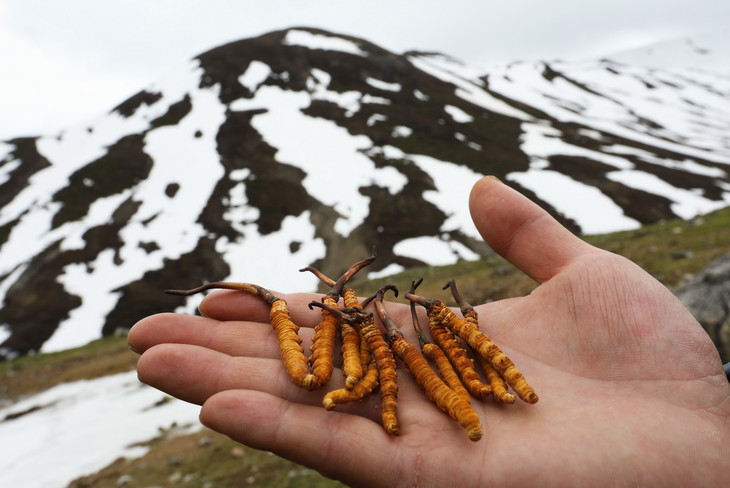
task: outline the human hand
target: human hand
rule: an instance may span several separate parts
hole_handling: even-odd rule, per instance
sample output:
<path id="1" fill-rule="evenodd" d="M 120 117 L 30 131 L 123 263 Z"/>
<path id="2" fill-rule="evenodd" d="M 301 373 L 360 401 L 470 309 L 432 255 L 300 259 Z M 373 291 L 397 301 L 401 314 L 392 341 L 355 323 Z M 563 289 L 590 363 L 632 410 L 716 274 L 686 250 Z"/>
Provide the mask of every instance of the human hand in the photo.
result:
<path id="1" fill-rule="evenodd" d="M 205 317 L 162 314 L 143 319 L 129 333 L 129 345 L 142 353 L 137 366 L 140 380 L 179 398 L 202 405 L 200 420 L 206 425 L 254 448 L 269 450 L 352 486 L 465 486 L 592 485 L 720 486 L 730 477 L 730 391 L 716 349 L 698 323 L 666 288 L 628 260 L 593 247 L 568 232 L 539 207 L 493 178 L 483 178 L 474 187 L 469 201 L 473 219 L 488 245 L 540 284 L 529 296 L 503 300 L 479 306 L 480 325 L 515 362 L 541 398 L 537 404 L 498 405 L 491 401 L 472 401 L 483 423 L 484 436 L 477 444 L 468 440 L 462 428 L 428 401 L 405 370 L 399 370 L 400 437 L 388 436 L 379 424 L 377 394 L 363 402 L 327 411 L 320 406 L 323 393 L 343 384 L 338 372 L 323 389 L 311 392 L 293 386 L 284 371 L 266 307 L 256 296 L 226 290 L 208 295 L 199 306 Z M 318 296 L 310 294 L 285 295 L 306 344 L 320 315 L 305 306 Z M 399 323 L 410 323 L 407 305 L 389 305 L 389 313 Z M 402 327 L 409 340 L 416 342 L 410 328 Z"/>

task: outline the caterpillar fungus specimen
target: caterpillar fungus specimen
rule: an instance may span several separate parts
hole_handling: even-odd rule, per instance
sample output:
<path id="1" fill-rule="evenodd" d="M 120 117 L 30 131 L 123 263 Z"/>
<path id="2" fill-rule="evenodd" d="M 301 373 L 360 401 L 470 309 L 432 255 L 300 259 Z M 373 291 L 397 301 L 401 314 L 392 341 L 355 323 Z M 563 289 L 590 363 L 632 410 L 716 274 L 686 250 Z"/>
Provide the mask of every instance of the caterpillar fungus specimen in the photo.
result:
<path id="1" fill-rule="evenodd" d="M 415 346 L 408 342 L 387 312 L 383 303 L 384 292 L 389 289 L 398 294 L 397 288 L 391 285 L 387 285 L 378 291 L 374 297 L 375 308 L 386 330 L 386 335 L 392 349 L 398 358 L 401 359 L 420 387 L 429 399 L 466 429 L 470 440 L 477 441 L 482 438 L 482 430 L 479 418 L 467 399 L 446 384 L 431 368 L 426 359 Z"/>
<path id="2" fill-rule="evenodd" d="M 423 355 L 432 361 L 436 366 L 443 379 L 454 392 L 462 396 L 468 401 L 470 401 L 470 395 L 446 354 L 439 345 L 435 344 L 429 340 L 418 319 L 415 302 L 409 302 L 412 324 L 417 336 Z M 412 282 L 411 286 L 410 293 L 414 293 L 416 288 L 422 280 L 416 282 Z"/>
<path id="3" fill-rule="evenodd" d="M 164 290 L 167 294 L 186 296 L 212 289 L 226 289 L 242 291 L 258 295 L 270 308 L 270 318 L 271 324 L 276 334 L 283 362 L 290 378 L 297 385 L 311 391 L 327 381 L 329 377 L 318 377 L 310 372 L 309 362 L 301 346 L 302 341 L 298 334 L 299 328 L 291 319 L 286 301 L 276 296 L 270 291 L 258 285 L 247 283 L 223 282 L 213 282 L 188 290 Z"/>
<path id="4" fill-rule="evenodd" d="M 510 358 L 506 356 L 503 352 L 476 324 L 476 313 L 471 306 L 466 303 L 456 290 L 455 282 L 451 281 L 443 287 L 450 288 L 462 311 L 466 315 L 475 315 L 471 319 L 460 318 L 438 299 L 428 299 L 413 293 L 406 293 L 405 298 L 426 308 L 429 319 L 443 325 L 463 340 L 474 349 L 475 353 L 491 365 L 523 401 L 532 404 L 538 402 L 538 397 L 533 388 L 528 384 L 523 375 L 516 367 Z"/>
<path id="5" fill-rule="evenodd" d="M 524 402 L 535 403 L 538 397 L 511 360 L 479 329 L 476 311 L 460 295 L 453 280 L 446 284 L 460 308 L 463 318 L 458 317 L 440 301 L 416 295 L 415 291 L 421 280 L 414 282 L 405 297 L 409 303 L 413 325 L 421 351 L 406 340 L 401 331 L 388 314 L 384 305 L 384 295 L 388 289 L 398 294 L 394 285 L 386 285 L 360 304 L 356 291 L 345 286 L 355 274 L 375 260 L 375 250 L 371 256 L 355 263 L 336 281 L 311 266 L 299 270 L 311 272 L 331 290 L 319 300 L 311 302 L 309 308 L 321 308 L 321 319 L 314 329 L 309 358 L 304 352 L 298 326 L 292 321 L 287 302 L 264 287 L 252 283 L 213 282 L 188 290 L 164 290 L 168 294 L 186 296 L 212 289 L 229 289 L 256 295 L 269 306 L 270 324 L 275 332 L 282 359 L 288 375 L 293 383 L 308 390 L 319 388 L 330 380 L 335 366 L 334 356 L 338 337 L 341 347 L 344 387 L 327 392 L 321 401 L 328 411 L 340 404 L 361 400 L 379 388 L 381 422 L 388 433 L 396 435 L 400 432 L 397 410 L 398 380 L 396 357 L 404 364 L 427 397 L 462 426 L 471 440 L 478 440 L 483 436 L 480 421 L 472 406 L 470 395 L 481 400 L 491 394 L 499 403 L 513 403 L 516 397 L 506 391 L 509 385 Z M 431 339 L 419 323 L 416 311 L 417 304 L 426 308 Z M 469 347 L 473 352 L 488 382 L 483 382 L 468 352 Z M 376 323 L 374 313 L 365 309 L 371 302 L 384 327 L 384 333 Z M 434 364 L 438 373 L 431 368 L 429 361 Z M 341 298 L 344 307 L 337 308 Z M 469 344 L 465 349 L 461 340 Z"/>
<path id="6" fill-rule="evenodd" d="M 370 347 L 367 338 L 352 325 L 352 320 L 340 320 L 341 333 L 342 369 L 345 376 L 345 387 L 328 392 L 323 399 L 323 406 L 329 410 L 335 408 L 337 404 L 347 403 L 361 400 L 370 393 L 378 386 L 380 374 L 376 361 L 371 358 Z M 362 310 L 355 292 L 352 288 L 343 288 L 345 284 L 355 272 L 372 262 L 375 258 L 375 252 L 372 256 L 355 264 L 336 282 L 315 268 L 310 266 L 299 270 L 308 271 L 314 274 L 325 284 L 331 287 L 330 295 L 337 293 L 342 294 L 345 309 Z M 332 309 L 332 303 L 323 300 L 323 304 Z M 310 309 L 317 304 L 310 304 Z M 365 320 L 363 315 L 360 320 Z"/>
<path id="7" fill-rule="evenodd" d="M 484 372 L 496 401 L 500 403 L 514 403 L 516 397 L 507 391 L 507 384 L 504 379 L 487 358 L 481 355 L 476 355 L 476 359 Z M 450 280 L 443 286 L 443 290 L 449 288 L 462 314 L 464 321 L 478 328 L 478 314 L 469 303 L 466 302 L 458 291 L 454 280 Z M 538 401 L 535 396 L 534 401 Z"/>
<path id="8" fill-rule="evenodd" d="M 373 314 L 360 305 L 348 307 L 342 310 L 334 309 L 323 303 L 311 302 L 310 307 L 315 306 L 327 309 L 335 313 L 340 313 L 342 321 L 353 325 L 367 342 L 377 367 L 381 402 L 380 409 L 381 419 L 386 432 L 398 436 L 400 429 L 397 416 L 397 398 L 398 392 L 396 363 L 393 354 L 382 333 L 375 323 Z"/>
<path id="9" fill-rule="evenodd" d="M 370 362 L 370 352 L 367 342 L 350 323 L 340 321 L 340 326 L 342 345 L 343 372 L 346 376 L 345 387 L 350 390 L 359 382 Z M 308 271 L 313 273 L 318 279 L 331 288 L 328 301 L 323 298 L 323 302 L 331 307 L 336 306 L 338 298 L 341 294 L 345 307 L 359 307 L 357 296 L 353 289 L 343 287 L 359 270 L 373 262 L 375 258 L 375 250 L 371 256 L 352 265 L 336 282 L 314 267 L 309 266 L 298 270 L 301 272 Z M 335 405 L 325 399 L 325 405 L 331 408 Z M 323 309 L 323 314 L 333 314 Z M 372 385 L 371 390 L 377 385 Z M 361 387 L 358 391 L 364 391 Z"/>
<path id="10" fill-rule="evenodd" d="M 465 387 L 471 394 L 477 398 L 482 399 L 492 393 L 492 389 L 490 385 L 483 382 L 481 377 L 474 367 L 474 362 L 469 356 L 467 351 L 448 328 L 439 321 L 436 315 L 428 313 L 429 327 L 432 338 L 444 353 L 455 369 L 460 377 Z M 413 282 L 409 291 L 410 296 L 414 296 L 415 290 L 420 284 L 422 280 L 418 280 L 417 282 Z M 411 307 L 416 306 L 411 300 Z"/>
<path id="11" fill-rule="evenodd" d="M 291 319 L 287 302 L 276 296 L 266 288 L 254 284 L 229 282 L 213 282 L 188 290 L 164 290 L 167 294 L 186 296 L 212 289 L 226 289 L 242 291 L 258 295 L 270 308 L 270 322 L 276 334 L 281 356 L 288 374 L 294 384 L 312 391 L 321 386 L 330 379 L 333 368 L 333 358 L 335 346 L 335 337 L 339 324 L 338 316 L 323 308 L 321 321 L 315 328 L 315 332 L 310 349 L 311 356 L 307 359 L 301 346 L 302 339 L 298 336 L 299 328 Z M 375 259 L 374 255 L 353 265 L 337 282 L 333 283 L 333 290 L 323 297 L 323 302 L 336 306 L 342 287 L 355 273 Z"/>

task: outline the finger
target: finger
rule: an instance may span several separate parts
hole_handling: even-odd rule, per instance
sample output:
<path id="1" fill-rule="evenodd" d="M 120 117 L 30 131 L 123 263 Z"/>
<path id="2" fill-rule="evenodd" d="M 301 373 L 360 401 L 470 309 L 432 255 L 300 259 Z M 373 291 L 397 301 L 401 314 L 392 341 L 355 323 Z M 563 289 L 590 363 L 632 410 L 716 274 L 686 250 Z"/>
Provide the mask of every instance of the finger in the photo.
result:
<path id="1" fill-rule="evenodd" d="M 269 312 L 270 308 L 261 298 L 245 292 L 228 290 L 220 290 L 209 294 L 203 299 L 199 307 L 202 314 L 208 317 L 223 321 L 238 320 L 245 320 L 261 322 L 269 322 Z M 310 328 L 316 326 L 321 318 L 321 311 L 309 309 L 308 304 L 313 300 L 317 301 L 321 300 L 322 295 L 308 293 L 286 294 L 275 294 L 280 298 L 284 299 L 287 303 L 292 320 L 300 327 Z"/>
<path id="2" fill-rule="evenodd" d="M 319 407 L 291 403 L 279 397 L 256 391 L 235 390 L 223 392 L 212 397 L 203 405 L 200 417 L 202 423 L 212 429 L 223 433 L 242 443 L 258 449 L 271 451 L 283 457 L 313 468 L 326 476 L 341 480 L 349 485 L 389 486 L 392 480 L 389 468 L 397 445 L 376 421 L 354 415 L 338 412 L 329 412 Z"/>
<path id="3" fill-rule="evenodd" d="M 154 315 L 141 320 L 130 329 L 128 336 L 128 344 L 135 351 L 141 353 L 158 344 L 171 343 L 196 345 L 208 348 L 233 356 L 248 356 L 270 358 L 280 358 L 280 353 L 275 333 L 270 324 L 266 323 L 237 321 L 225 322 L 203 317 L 168 313 Z M 308 342 L 314 332 L 310 329 L 305 329 L 301 335 Z"/>
<path id="4" fill-rule="evenodd" d="M 472 189 L 469 202 L 472 219 L 485 241 L 498 253 L 532 278 L 541 283 L 551 278 L 574 259 L 580 256 L 597 250 L 574 235 L 536 204 L 501 182 L 496 177 L 485 177 L 478 181 Z"/>
<path id="5" fill-rule="evenodd" d="M 262 299 L 249 293 L 231 290 L 217 290 L 208 294 L 202 298 L 198 308 L 201 314 L 208 317 L 223 321 L 238 320 L 248 320 L 260 322 L 268 322 L 270 306 L 265 303 Z"/>
<path id="6" fill-rule="evenodd" d="M 163 344 L 150 349 L 141 356 L 137 364 L 138 376 L 142 382 L 183 400 L 197 404 L 202 404 L 211 396 L 226 390 L 247 389 L 261 391 L 284 398 L 294 402 L 322 407 L 322 400 L 325 392 L 344 387 L 344 377 L 338 369 L 334 371 L 331 379 L 317 391 L 308 391 L 292 383 L 280 359 L 233 357 L 205 348 L 188 345 Z M 378 394 L 373 394 L 361 401 L 337 406 L 337 411 L 350 413 L 374 419 L 377 415 Z"/>
<path id="7" fill-rule="evenodd" d="M 161 344 L 146 351 L 138 360 L 137 369 L 140 381 L 191 403 L 202 404 L 211 396 L 222 391 L 233 389 L 250 389 L 264 391 L 271 394 L 310 404 L 321 404 L 321 394 L 310 392 L 298 387 L 291 382 L 280 359 L 241 357 L 234 357 L 202 347 L 184 344 Z"/>

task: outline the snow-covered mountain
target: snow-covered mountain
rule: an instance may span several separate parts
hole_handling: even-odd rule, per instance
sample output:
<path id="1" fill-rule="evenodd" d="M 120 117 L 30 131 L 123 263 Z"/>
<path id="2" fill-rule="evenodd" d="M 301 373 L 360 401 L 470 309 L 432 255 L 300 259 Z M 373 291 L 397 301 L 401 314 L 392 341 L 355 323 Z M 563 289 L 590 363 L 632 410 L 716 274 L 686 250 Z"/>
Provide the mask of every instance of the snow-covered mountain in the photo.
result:
<path id="1" fill-rule="evenodd" d="M 172 309 L 190 310 L 198 300 L 163 295 L 161 289 L 192 287 L 202 282 L 225 279 L 252 282 L 284 292 L 314 290 L 315 278 L 295 270 L 311 264 L 333 275 L 377 246 L 379 257 L 371 270 L 385 274 L 418 264 L 446 264 L 488 254 L 467 213 L 467 196 L 472 183 L 485 174 L 497 175 L 539 203 L 577 232 L 596 233 L 632 228 L 666 218 L 688 218 L 730 204 L 730 75 L 684 68 L 662 69 L 629 63 L 621 58 L 573 62 L 524 62 L 478 70 L 441 54 L 411 52 L 397 55 L 361 39 L 300 27 L 236 42 L 206 52 L 88 124 L 53 135 L 0 142 L 0 346 L 4 356 L 70 347 L 129 326 L 144 315 Z"/>
<path id="2" fill-rule="evenodd" d="M 700 71 L 711 72 L 726 75 L 730 74 L 730 66 L 728 62 L 730 58 L 730 31 L 713 31 L 697 32 L 690 36 L 674 37 L 641 46 L 633 49 L 612 53 L 606 56 L 610 60 L 626 64 L 669 70 Z"/>

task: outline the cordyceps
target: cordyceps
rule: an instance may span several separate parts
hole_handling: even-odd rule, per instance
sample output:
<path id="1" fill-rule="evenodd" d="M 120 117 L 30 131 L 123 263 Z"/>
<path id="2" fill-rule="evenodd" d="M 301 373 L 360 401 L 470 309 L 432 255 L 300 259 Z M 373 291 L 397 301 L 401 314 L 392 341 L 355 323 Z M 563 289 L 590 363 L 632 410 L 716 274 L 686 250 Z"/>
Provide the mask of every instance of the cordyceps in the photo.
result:
<path id="1" fill-rule="evenodd" d="M 494 397 L 497 402 L 510 404 L 515 402 L 515 396 L 507 392 L 507 383 L 497 370 L 488 359 L 481 355 L 477 354 L 477 360 L 485 374 Z M 443 289 L 449 288 L 463 316 L 465 321 L 478 328 L 478 314 L 470 304 L 466 302 L 458 291 L 454 280 L 451 280 L 444 285 Z M 533 400 L 537 401 L 536 395 Z"/>
<path id="2" fill-rule="evenodd" d="M 377 366 L 381 401 L 381 419 L 386 432 L 397 436 L 400 430 L 397 418 L 397 396 L 398 392 L 396 363 L 393 354 L 382 333 L 375 323 L 373 314 L 359 305 L 346 308 L 342 310 L 331 308 L 323 303 L 311 302 L 310 307 L 320 307 L 341 315 L 342 322 L 353 325 L 367 342 Z"/>
<path id="3" fill-rule="evenodd" d="M 270 306 L 270 320 L 276 334 L 283 361 L 288 374 L 292 381 L 297 385 L 310 390 L 315 389 L 328 380 L 332 370 L 330 367 L 326 377 L 318 377 L 310 372 L 309 363 L 301 346 L 302 341 L 298 334 L 299 328 L 291 319 L 286 301 L 277 297 L 270 291 L 260 286 L 248 283 L 222 282 L 213 282 L 188 290 L 164 290 L 169 294 L 186 296 L 212 289 L 225 289 L 242 291 L 254 294 L 263 299 Z"/>
<path id="4" fill-rule="evenodd" d="M 319 378 L 327 378 L 316 386 L 320 386 L 330 379 L 334 365 L 333 361 L 336 337 L 342 326 L 339 316 L 323 308 L 321 322 L 314 328 L 315 332 L 310 349 L 311 353 L 309 360 L 312 368 L 312 374 Z M 327 277 L 327 282 L 331 287 L 330 292 L 322 297 L 322 303 L 327 305 L 331 308 L 336 307 L 345 284 L 360 270 L 373 262 L 375 258 L 375 254 L 354 264 L 334 283 Z M 326 278 L 314 268 L 308 267 L 300 270 L 300 272 L 307 270 L 311 271 L 321 278 Z M 358 381 L 362 375 L 362 368 L 357 379 Z"/>
<path id="5" fill-rule="evenodd" d="M 379 385 L 379 371 L 376 361 L 371 358 L 370 346 L 366 337 L 362 334 L 347 320 L 340 320 L 340 326 L 342 345 L 342 369 L 345 376 L 345 387 L 328 392 L 323 399 L 323 406 L 328 410 L 334 409 L 337 405 L 361 400 L 369 394 Z M 342 275 L 337 282 L 326 276 L 322 272 L 310 266 L 299 270 L 313 272 L 324 284 L 331 287 L 330 295 L 338 294 L 342 295 L 345 309 L 362 310 L 358 302 L 356 293 L 350 288 L 343 287 L 355 273 L 372 262 L 375 258 L 375 251 L 372 256 L 356 263 Z M 323 310 L 331 314 L 336 313 L 331 311 L 334 307 L 331 301 L 323 301 Z M 311 309 L 316 304 L 309 304 Z"/>
<path id="6" fill-rule="evenodd" d="M 254 284 L 229 282 L 212 282 L 190 290 L 164 290 L 169 294 L 186 296 L 212 289 L 225 289 L 242 291 L 254 294 L 263 299 L 270 307 L 270 322 L 275 332 L 283 361 L 288 374 L 293 383 L 309 390 L 314 390 L 329 381 L 334 367 L 335 338 L 340 324 L 338 315 L 322 309 L 322 319 L 315 329 L 310 349 L 311 355 L 307 358 L 301 346 L 302 339 L 298 336 L 299 327 L 292 321 L 287 302 L 276 296 L 266 288 Z M 375 255 L 354 264 L 337 282 L 333 282 L 333 290 L 322 298 L 323 302 L 333 307 L 337 305 L 342 287 L 355 273 L 375 260 Z"/>
<path id="7" fill-rule="evenodd" d="M 451 281 L 443 288 L 450 287 L 464 315 L 471 318 L 460 318 L 455 314 L 438 299 L 428 299 L 413 293 L 406 293 L 405 298 L 426 308 L 429 319 L 439 323 L 446 327 L 472 347 L 477 354 L 493 367 L 522 400 L 530 404 L 538 402 L 538 397 L 533 388 L 528 384 L 523 375 L 514 364 L 501 350 L 476 324 L 476 313 L 471 306 L 466 303 L 456 290 L 455 283 Z M 503 401 L 509 403 L 508 399 Z"/>
<path id="8" fill-rule="evenodd" d="M 370 353 L 366 341 L 362 340 L 359 334 L 350 324 L 340 322 L 340 329 L 342 342 L 343 372 L 346 376 L 345 383 L 346 388 L 351 389 L 362 379 L 365 370 L 370 362 Z M 359 307 L 356 294 L 351 288 L 344 289 L 344 285 L 360 270 L 373 262 L 376 256 L 374 250 L 371 256 L 352 265 L 336 282 L 315 268 L 310 266 L 300 269 L 299 272 L 310 271 L 325 284 L 331 287 L 329 294 L 323 298 L 322 302 L 332 307 L 336 307 L 339 296 L 343 296 L 344 307 Z M 333 316 L 331 312 L 323 309 L 323 315 Z M 334 405 L 326 401 L 325 404 L 332 408 Z"/>
<path id="9" fill-rule="evenodd" d="M 478 441 L 482 436 L 482 430 L 479 418 L 464 395 L 458 393 L 444 382 L 431 368 L 426 359 L 415 346 L 409 343 L 388 314 L 383 304 L 383 295 L 389 288 L 397 295 L 397 289 L 391 285 L 386 285 L 377 292 L 373 298 L 376 310 L 386 330 L 386 335 L 391 348 L 396 356 L 400 358 L 428 398 L 467 430 L 468 438 L 473 441 Z"/>
<path id="10" fill-rule="evenodd" d="M 218 282 L 210 283 L 188 290 L 165 290 L 170 294 L 186 296 L 212 289 L 229 289 L 255 294 L 270 307 L 270 322 L 275 332 L 285 368 L 293 383 L 312 391 L 328 382 L 334 369 L 334 354 L 338 336 L 341 341 L 344 387 L 327 392 L 321 401 L 328 411 L 340 404 L 362 400 L 379 387 L 380 393 L 380 413 L 383 426 L 388 433 L 398 436 L 400 429 L 397 415 L 398 377 L 396 366 L 396 356 L 403 362 L 427 397 L 466 429 L 469 439 L 477 441 L 483 436 L 480 421 L 472 406 L 470 394 L 481 399 L 492 393 L 499 403 L 513 403 L 516 397 L 507 392 L 508 385 L 526 402 L 535 403 L 539 398 L 512 362 L 478 327 L 476 311 L 461 297 L 452 279 L 444 288 L 450 288 L 464 318 L 459 318 L 438 300 L 425 298 L 414 294 L 419 282 L 413 282 L 410 290 L 405 296 L 409 302 L 413 324 L 422 351 L 408 342 L 386 311 L 383 301 L 385 292 L 390 288 L 397 295 L 397 289 L 392 285 L 381 288 L 376 294 L 360 303 L 354 290 L 344 286 L 358 271 L 372 263 L 375 258 L 375 251 L 371 256 L 355 263 L 335 282 L 313 267 L 307 267 L 300 270 L 312 272 L 331 289 L 318 301 L 310 302 L 309 308 L 321 308 L 321 320 L 315 328 L 309 358 L 304 352 L 298 326 L 292 321 L 286 301 L 265 288 L 251 283 Z M 424 306 L 427 311 L 432 342 L 417 320 L 416 303 Z M 484 384 L 467 351 L 470 347 L 489 382 Z M 385 333 L 376 325 L 374 314 L 364 309 L 372 302 L 385 328 Z M 341 296 L 344 308 L 337 308 Z M 469 345 L 465 349 L 458 337 Z M 434 364 L 438 373 L 432 369 L 429 360 Z"/>
<path id="11" fill-rule="evenodd" d="M 474 362 L 469 356 L 466 350 L 451 331 L 439 321 L 436 315 L 429 313 L 429 327 L 431 336 L 436 343 L 446 356 L 455 369 L 469 393 L 477 398 L 483 399 L 493 392 L 491 386 L 483 382 L 481 376 L 476 370 L 474 366 Z M 416 288 L 421 284 L 421 279 L 416 282 L 413 282 L 409 291 L 409 296 L 414 296 Z M 411 300 L 411 307 L 414 307 L 414 302 Z"/>
<path id="12" fill-rule="evenodd" d="M 417 316 L 416 305 L 413 301 L 409 303 L 411 314 L 412 324 L 417 336 L 423 355 L 432 361 L 436 366 L 441 376 L 448 386 L 458 394 L 462 396 L 468 401 L 470 401 L 470 395 L 462 382 L 462 380 L 442 348 L 430 341 L 425 332 L 421 327 Z M 412 282 L 410 293 L 414 293 L 421 280 L 417 282 Z M 475 374 L 479 375 L 474 371 Z"/>

